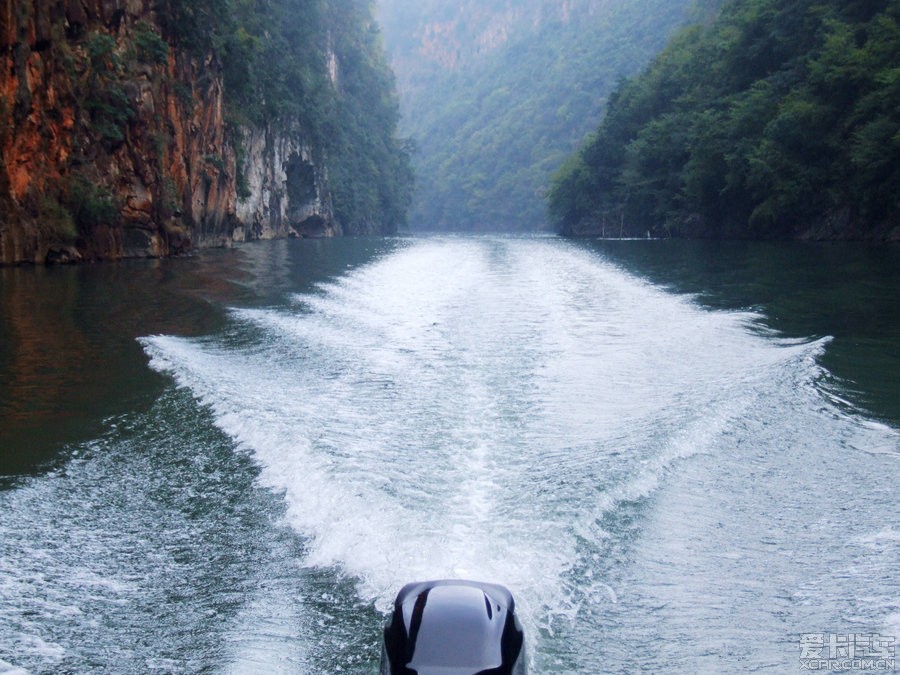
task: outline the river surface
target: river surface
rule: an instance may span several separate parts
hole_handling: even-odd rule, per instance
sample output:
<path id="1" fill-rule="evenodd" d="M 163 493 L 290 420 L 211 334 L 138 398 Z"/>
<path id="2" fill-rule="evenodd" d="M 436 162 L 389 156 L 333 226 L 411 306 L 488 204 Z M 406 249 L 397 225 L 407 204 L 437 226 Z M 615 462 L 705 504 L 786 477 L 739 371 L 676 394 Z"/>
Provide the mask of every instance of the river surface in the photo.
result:
<path id="1" fill-rule="evenodd" d="M 0 269 L 0 673 L 376 673 L 381 627 L 395 592 L 408 581 L 446 576 L 506 583 L 518 599 L 533 673 L 800 671 L 800 634 L 900 636 L 900 250 L 848 244 L 712 244 L 685 242 L 569 242 L 553 238 L 440 238 L 272 242 L 174 260 L 42 269 Z"/>

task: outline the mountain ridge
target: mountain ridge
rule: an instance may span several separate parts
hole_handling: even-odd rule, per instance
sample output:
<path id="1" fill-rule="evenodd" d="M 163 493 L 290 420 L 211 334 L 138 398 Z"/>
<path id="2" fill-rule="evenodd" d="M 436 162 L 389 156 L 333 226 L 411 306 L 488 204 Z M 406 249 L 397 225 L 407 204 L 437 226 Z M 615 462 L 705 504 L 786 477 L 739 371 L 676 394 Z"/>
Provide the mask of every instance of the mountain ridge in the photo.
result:
<path id="1" fill-rule="evenodd" d="M 418 181 L 410 217 L 413 229 L 538 231 L 547 225 L 544 195 L 550 185 L 550 177 L 588 131 L 599 123 L 609 93 L 619 78 L 635 72 L 663 47 L 667 36 L 689 16 L 694 2 L 649 0 L 636 4 L 615 0 L 529 0 L 522 2 L 471 0 L 459 4 L 436 0 L 415 4 L 397 0 L 382 0 L 378 10 L 400 90 L 402 114 L 401 133 L 412 138 L 418 150 L 413 159 Z"/>
<path id="2" fill-rule="evenodd" d="M 549 200 L 557 230 L 570 235 L 602 236 L 610 230 L 632 236 L 739 238 L 900 240 L 900 22 L 900 0 L 802 0 L 786 4 L 771 0 L 729 0 L 714 22 L 683 29 L 645 71 L 619 85 L 603 121 L 556 176 Z"/>

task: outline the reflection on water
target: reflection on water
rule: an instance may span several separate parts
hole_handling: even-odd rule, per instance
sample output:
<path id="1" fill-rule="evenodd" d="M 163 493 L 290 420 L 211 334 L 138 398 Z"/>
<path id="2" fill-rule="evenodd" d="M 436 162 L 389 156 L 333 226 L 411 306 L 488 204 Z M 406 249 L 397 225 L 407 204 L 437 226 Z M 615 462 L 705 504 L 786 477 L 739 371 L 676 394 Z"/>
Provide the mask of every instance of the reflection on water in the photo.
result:
<path id="1" fill-rule="evenodd" d="M 51 460 L 63 445 L 97 435 L 105 418 L 149 406 L 164 384 L 146 365 L 147 360 L 135 338 L 151 334 L 204 335 L 222 327 L 226 314 L 223 308 L 236 304 L 251 305 L 272 302 L 290 289 L 309 289 L 312 284 L 341 273 L 401 244 L 399 240 L 351 239 L 335 241 L 267 242 L 231 250 L 214 250 L 186 259 L 136 261 L 60 267 L 0 267 L 0 476 L 27 473 Z"/>
<path id="2" fill-rule="evenodd" d="M 550 238 L 444 238 L 273 242 L 184 259 L 64 268 L 0 270 L 0 474 L 15 474 L 0 492 L 0 659 L 37 672 L 375 672 L 383 614 L 400 585 L 425 576 L 472 576 L 508 584 L 517 595 L 536 672 L 713 672 L 796 668 L 798 633 L 892 633 L 900 624 L 896 495 L 900 434 L 849 401 L 864 402 L 877 417 L 897 426 L 897 249 L 681 242 L 568 242 Z"/>

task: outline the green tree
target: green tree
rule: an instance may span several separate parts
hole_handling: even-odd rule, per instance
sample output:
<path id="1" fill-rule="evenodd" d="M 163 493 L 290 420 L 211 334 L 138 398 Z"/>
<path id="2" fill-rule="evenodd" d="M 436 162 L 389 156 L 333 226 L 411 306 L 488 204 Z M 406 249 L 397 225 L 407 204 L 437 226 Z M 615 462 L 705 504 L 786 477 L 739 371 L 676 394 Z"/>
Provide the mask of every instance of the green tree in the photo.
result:
<path id="1" fill-rule="evenodd" d="M 818 231 L 823 222 L 837 222 L 846 236 L 885 234 L 898 224 L 900 185 L 900 112 L 900 0 L 846 2 L 815 0 L 781 3 L 776 0 L 730 0 L 714 22 L 683 30 L 641 75 L 620 85 L 597 132 L 586 140 L 570 166 L 582 166 L 576 174 L 569 170 L 557 173 L 548 200 L 556 228 L 563 232 L 597 232 L 609 210 L 621 210 L 629 231 L 710 236 L 787 237 Z"/>

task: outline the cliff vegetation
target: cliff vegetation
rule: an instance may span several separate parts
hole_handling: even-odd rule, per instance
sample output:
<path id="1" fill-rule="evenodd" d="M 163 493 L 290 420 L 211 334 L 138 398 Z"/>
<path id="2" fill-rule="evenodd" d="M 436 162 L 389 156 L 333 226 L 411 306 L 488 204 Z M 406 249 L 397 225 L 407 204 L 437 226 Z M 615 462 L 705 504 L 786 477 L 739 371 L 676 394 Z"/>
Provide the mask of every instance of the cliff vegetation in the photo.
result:
<path id="1" fill-rule="evenodd" d="M 730 0 L 714 22 L 683 29 L 645 71 L 617 87 L 602 123 L 556 176 L 550 195 L 550 209 L 558 231 L 576 235 L 644 235 L 750 238 L 900 238 L 900 0 Z"/>
<path id="2" fill-rule="evenodd" d="M 410 220 L 415 229 L 488 230 L 538 230 L 546 224 L 545 196 L 551 177 L 588 131 L 599 125 L 607 97 L 619 78 L 635 73 L 663 48 L 669 35 L 686 20 L 692 0 L 643 0 L 625 3 L 618 0 L 421 0 L 379 0 L 379 12 L 398 79 L 404 114 L 401 124 L 403 133 L 415 140 L 417 185 Z"/>
<path id="3" fill-rule="evenodd" d="M 404 222 L 412 181 L 407 144 L 397 137 L 398 103 L 370 4 L 365 0 L 89 0 L 0 0 L 0 259 L 0 263 L 57 261 L 170 255 L 205 246 L 257 238 L 393 232 Z"/>

